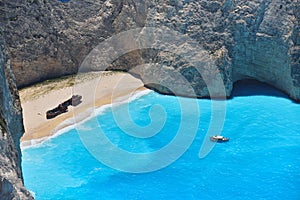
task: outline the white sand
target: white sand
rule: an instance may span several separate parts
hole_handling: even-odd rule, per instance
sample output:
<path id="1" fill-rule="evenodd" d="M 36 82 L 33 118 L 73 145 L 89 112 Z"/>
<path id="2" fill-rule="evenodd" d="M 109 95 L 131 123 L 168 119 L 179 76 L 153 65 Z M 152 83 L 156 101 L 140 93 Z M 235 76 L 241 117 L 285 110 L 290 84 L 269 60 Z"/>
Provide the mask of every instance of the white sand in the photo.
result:
<path id="1" fill-rule="evenodd" d="M 23 112 L 24 123 L 25 129 L 25 133 L 21 140 L 23 146 L 31 145 L 32 143 L 47 137 L 51 136 L 61 129 L 73 124 L 75 120 L 70 120 L 83 113 L 106 104 L 110 104 L 116 101 L 122 101 L 127 99 L 138 91 L 146 90 L 140 80 L 127 73 L 119 72 L 96 72 L 92 73 L 89 73 L 89 75 L 75 78 L 76 82 L 74 86 L 71 86 L 70 81 L 74 82 L 74 78 L 66 80 L 60 80 L 49 83 L 41 84 L 20 90 L 20 95 Z M 70 98 L 73 94 L 82 95 L 82 103 L 75 108 L 69 105 L 69 111 L 54 118 L 47 120 L 46 117 L 46 111 L 55 108 L 59 104 Z"/>

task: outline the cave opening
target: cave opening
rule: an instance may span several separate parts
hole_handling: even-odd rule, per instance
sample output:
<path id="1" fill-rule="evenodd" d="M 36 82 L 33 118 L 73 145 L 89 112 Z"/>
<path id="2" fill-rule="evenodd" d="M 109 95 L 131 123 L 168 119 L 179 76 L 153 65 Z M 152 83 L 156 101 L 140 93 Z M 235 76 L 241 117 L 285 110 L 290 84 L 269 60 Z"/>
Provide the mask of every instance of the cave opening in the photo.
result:
<path id="1" fill-rule="evenodd" d="M 231 94 L 231 98 L 245 96 L 272 96 L 276 97 L 287 98 L 289 99 L 289 96 L 287 94 L 271 85 L 268 84 L 254 79 L 243 79 L 235 82 L 234 81 L 233 88 Z"/>

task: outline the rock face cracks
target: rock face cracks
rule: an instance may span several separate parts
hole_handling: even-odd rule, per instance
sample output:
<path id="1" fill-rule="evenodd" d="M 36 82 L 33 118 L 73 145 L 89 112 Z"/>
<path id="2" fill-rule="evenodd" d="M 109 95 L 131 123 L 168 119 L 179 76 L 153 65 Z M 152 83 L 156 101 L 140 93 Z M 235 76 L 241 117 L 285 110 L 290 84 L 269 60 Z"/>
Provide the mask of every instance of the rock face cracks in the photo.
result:
<path id="1" fill-rule="evenodd" d="M 14 76 L 12 72 L 4 38 L 3 32 L 0 28 L 0 200 L 20 200 L 33 199 L 27 190 L 24 188 L 23 184 L 21 168 L 21 155 L 19 142 L 20 138 L 24 132 L 20 102 Z"/>
<path id="2" fill-rule="evenodd" d="M 58 0 L 1 0 L 0 5 L 0 25 L 5 30 L 0 32 L 0 195 L 1 199 L 33 199 L 23 186 L 21 168 L 21 155 L 19 145 L 19 140 L 24 131 L 22 123 L 22 114 L 14 77 L 11 70 L 14 71 L 18 87 L 23 87 L 47 79 L 77 73 L 79 66 L 92 49 L 105 40 L 119 33 L 136 28 L 149 27 L 166 27 L 192 39 L 197 42 L 210 58 L 218 70 L 209 74 L 213 80 L 215 73 L 220 73 L 224 86 L 226 96 L 230 96 L 234 82 L 244 79 L 255 79 L 272 85 L 287 93 L 293 99 L 300 101 L 300 0 L 252 0 L 248 1 L 228 0 L 146 0 L 142 1 L 126 0 L 101 0 L 97 1 L 85 0 L 63 3 Z M 140 77 L 148 86 L 162 93 L 173 93 L 161 84 L 151 84 L 146 81 L 155 79 L 159 83 L 165 83 L 172 86 L 175 94 L 197 97 L 206 97 L 210 95 L 206 84 L 193 66 L 178 53 L 153 48 L 137 49 L 121 56 L 109 64 L 108 69 L 130 71 Z M 182 75 L 194 89 L 193 95 L 181 85 L 185 84 L 177 78 L 176 73 Z M 153 37 L 160 37 L 159 32 L 154 32 Z M 151 63 L 159 64 L 162 68 L 154 67 Z M 142 68 L 132 70 L 135 66 L 145 66 Z M 90 70 L 98 70 L 94 66 L 90 66 Z"/>
<path id="3" fill-rule="evenodd" d="M 94 47 L 104 40 L 121 32 L 139 27 L 167 27 L 193 39 L 206 50 L 220 71 L 224 84 L 227 96 L 230 96 L 234 81 L 245 79 L 255 79 L 272 85 L 284 91 L 296 100 L 300 100 L 300 52 L 299 26 L 300 16 L 300 2 L 296 0 L 254 0 L 248 1 L 226 0 L 191 0 L 187 1 L 173 0 L 138 1 L 128 0 L 119 1 L 115 0 L 106 0 L 94 1 L 86 0 L 63 3 L 58 0 L 49 1 L 35 0 L 26 1 L 14 0 L 3 0 L 1 8 L 5 12 L 0 16 L 5 29 L 8 44 L 12 59 L 12 64 L 19 88 L 46 79 L 76 73 L 83 60 Z M 179 85 L 173 77 L 172 72 L 178 71 L 187 79 L 195 90 L 195 96 L 200 97 L 209 96 L 207 89 L 200 76 L 195 74 L 193 67 L 180 59 L 180 55 L 175 55 L 169 52 L 163 52 L 156 49 L 146 49 L 133 52 L 123 56 L 110 65 L 110 69 L 127 70 L 135 66 L 151 62 L 162 64 L 170 71 L 163 76 L 157 74 L 161 70 L 146 68 L 143 73 L 135 72 L 144 80 L 150 76 L 159 77 L 175 85 Z M 158 85 L 148 85 L 161 92 L 168 93 L 167 89 Z M 178 93 L 185 95 L 178 86 Z"/>

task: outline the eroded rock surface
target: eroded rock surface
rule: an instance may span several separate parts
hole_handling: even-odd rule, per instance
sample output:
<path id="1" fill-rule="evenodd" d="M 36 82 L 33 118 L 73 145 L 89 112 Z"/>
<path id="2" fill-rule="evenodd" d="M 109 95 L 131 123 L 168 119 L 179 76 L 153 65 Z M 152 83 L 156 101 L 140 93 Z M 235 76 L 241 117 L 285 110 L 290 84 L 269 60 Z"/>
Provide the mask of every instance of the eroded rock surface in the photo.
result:
<path id="1" fill-rule="evenodd" d="M 300 100 L 300 0 L 253 0 L 249 1 L 235 0 L 157 0 L 153 1 L 115 0 L 101 0 L 97 1 L 85 0 L 76 1 L 70 0 L 67 4 L 57 0 L 46 1 L 42 0 L 1 0 L 0 5 L 0 25 L 4 27 L 4 32 L 0 36 L 0 178 L 0 199 L 33 199 L 23 186 L 20 165 L 20 158 L 19 139 L 23 132 L 22 118 L 20 104 L 10 66 L 11 63 L 19 88 L 28 85 L 47 79 L 76 73 L 80 65 L 91 50 L 106 39 L 124 31 L 141 27 L 167 27 L 197 42 L 217 67 L 218 71 L 208 73 L 209 77 L 213 78 L 219 71 L 224 84 L 226 97 L 231 94 L 233 82 L 243 79 L 255 79 L 272 85 L 284 91 L 296 100 Z M 132 71 L 151 87 L 163 93 L 172 93 L 169 89 L 159 84 L 153 84 L 147 83 L 153 79 L 175 89 L 174 93 L 188 96 L 205 97 L 210 95 L 205 83 L 193 66 L 176 51 L 163 51 L 153 48 L 136 50 L 123 55 L 109 63 L 108 68 L 127 71 L 139 65 L 145 66 Z M 179 73 L 185 77 L 193 88 L 195 95 L 183 87 L 184 83 L 174 74 Z M 11 59 L 9 59 L 5 43 L 3 39 L 5 35 Z M 159 38 L 161 33 L 155 32 L 153 37 Z M 102 56 L 109 57 L 109 48 Z M 156 65 L 143 65 L 149 63 L 158 63 L 161 68 Z M 90 66 L 90 70 L 97 70 L 96 66 Z M 195 51 L 191 47 L 188 51 Z M 158 38 L 157 44 L 161 43 Z"/>
<path id="2" fill-rule="evenodd" d="M 36 0 L 25 1 L 17 0 L 12 1 L 4 0 L 1 4 L 2 13 L 1 20 L 4 25 L 8 44 L 11 54 L 13 67 L 19 88 L 46 79 L 68 74 L 76 73 L 78 68 L 88 53 L 102 41 L 123 31 L 139 27 L 151 26 L 158 27 L 166 26 L 197 41 L 210 56 L 220 71 L 224 84 L 227 96 L 229 96 L 235 81 L 248 78 L 268 83 L 286 92 L 293 99 L 300 100 L 300 41 L 299 36 L 300 6 L 299 0 L 254 0 L 248 1 L 226 0 L 191 0 L 187 1 L 173 0 L 138 1 L 130 0 L 108 0 L 92 1 L 88 0 L 76 1 L 71 0 L 67 3 L 63 3 L 57 0 L 50 1 Z M 197 97 L 209 96 L 208 91 L 201 77 L 195 73 L 195 69 L 173 52 L 164 52 L 151 49 L 146 50 L 138 50 L 122 57 L 111 64 L 110 69 L 128 70 L 134 66 L 150 62 L 163 64 L 170 72 L 161 77 L 160 69 L 148 67 L 140 71 L 134 71 L 144 80 L 153 77 L 157 77 L 173 85 L 181 85 L 171 73 L 178 71 L 184 75 L 194 89 Z M 158 85 L 148 85 L 161 92 L 168 93 L 167 89 Z M 179 86 L 176 93 L 189 95 Z"/>
<path id="3" fill-rule="evenodd" d="M 21 164 L 21 154 L 19 144 L 20 138 L 24 132 L 22 117 L 22 112 L 18 92 L 16 88 L 15 79 L 11 69 L 10 62 L 7 51 L 2 30 L 0 28 L 0 200 L 27 200 L 33 199 L 29 192 L 24 188 L 22 179 Z"/>

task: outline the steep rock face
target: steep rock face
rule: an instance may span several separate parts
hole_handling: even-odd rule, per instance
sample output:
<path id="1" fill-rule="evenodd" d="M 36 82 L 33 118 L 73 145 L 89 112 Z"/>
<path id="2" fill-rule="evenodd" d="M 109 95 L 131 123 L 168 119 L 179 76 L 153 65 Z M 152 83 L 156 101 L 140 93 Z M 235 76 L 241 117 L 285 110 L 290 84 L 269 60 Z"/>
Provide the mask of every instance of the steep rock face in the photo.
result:
<path id="1" fill-rule="evenodd" d="M 248 3 L 247 7 L 248 11 L 241 14 L 242 10 L 237 10 L 234 19 L 237 32 L 235 36 L 237 41 L 240 41 L 234 46 L 233 65 L 233 76 L 234 80 L 239 80 L 245 78 L 253 78 L 270 84 L 288 93 L 293 98 L 299 100 L 300 96 L 299 79 L 299 73 L 300 65 L 299 58 L 300 54 L 299 43 L 299 29 L 299 5 L 300 5 L 299 1 L 287 1 L 283 2 L 279 1 L 272 1 L 268 2 L 264 1 L 260 4 Z M 257 14 L 250 11 L 253 10 L 257 10 Z"/>
<path id="2" fill-rule="evenodd" d="M 16 88 L 15 79 L 12 72 L 5 44 L 2 30 L 0 28 L 0 200 L 20 200 L 33 199 L 27 190 L 23 187 L 21 168 L 21 154 L 19 145 L 19 141 L 24 131 L 22 119 L 22 113 L 17 89 Z"/>
<path id="3" fill-rule="evenodd" d="M 12 64 L 16 74 L 17 82 L 20 87 L 42 80 L 76 72 L 79 66 L 85 57 L 97 44 L 118 33 L 132 28 L 148 26 L 160 27 L 165 26 L 193 39 L 209 54 L 221 73 L 227 96 L 231 93 L 233 83 L 238 80 L 248 78 L 260 80 L 276 87 L 288 93 L 293 99 L 300 100 L 300 69 L 299 58 L 300 44 L 299 40 L 300 2 L 296 0 L 254 0 L 248 1 L 226 0 L 203 0 L 199 1 L 193 0 L 186 1 L 174 0 L 137 1 L 129 0 L 104 0 L 95 2 L 90 0 L 74 1 L 63 3 L 57 0 L 51 1 L 32 0 L 28 1 L 12 1 L 4 0 L 1 6 L 4 13 L 0 16 L 4 25 L 11 54 L 13 59 Z M 182 84 L 173 76 L 173 72 L 180 72 L 190 83 L 194 89 L 197 97 L 210 96 L 202 78 L 188 62 L 171 52 L 165 52 L 153 49 L 144 49 L 129 53 L 116 60 L 111 64 L 110 69 L 128 70 L 134 66 L 150 62 L 157 63 L 162 63 L 169 73 L 160 74 L 160 69 L 148 66 L 141 70 L 137 70 L 134 72 L 144 80 L 154 77 L 166 81 L 172 85 Z M 158 85 L 148 85 L 164 93 L 170 93 L 167 89 Z M 183 95 L 190 95 L 178 86 L 177 93 Z"/>

